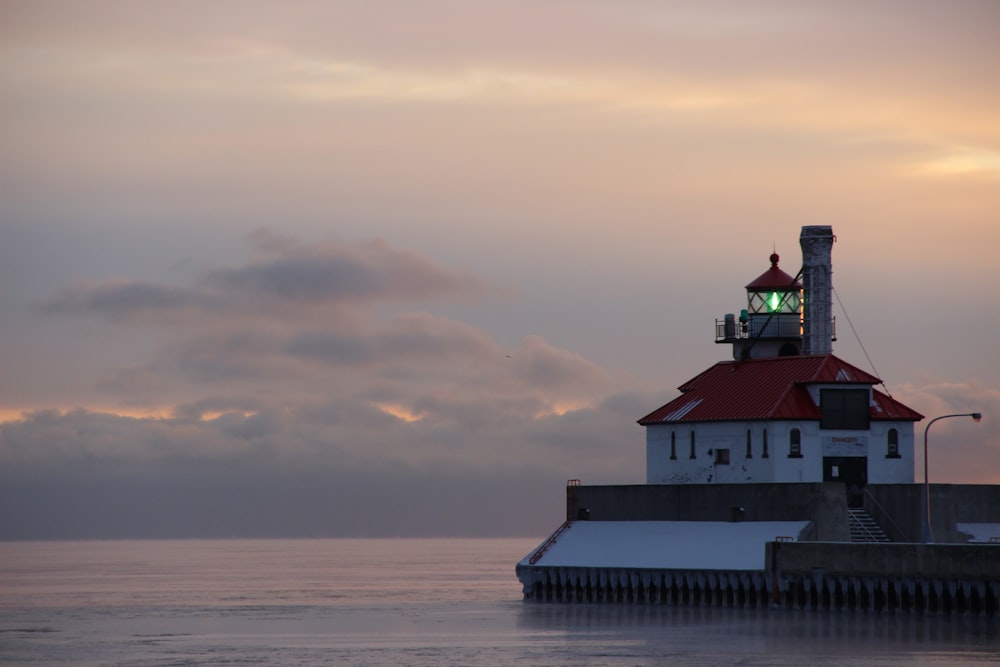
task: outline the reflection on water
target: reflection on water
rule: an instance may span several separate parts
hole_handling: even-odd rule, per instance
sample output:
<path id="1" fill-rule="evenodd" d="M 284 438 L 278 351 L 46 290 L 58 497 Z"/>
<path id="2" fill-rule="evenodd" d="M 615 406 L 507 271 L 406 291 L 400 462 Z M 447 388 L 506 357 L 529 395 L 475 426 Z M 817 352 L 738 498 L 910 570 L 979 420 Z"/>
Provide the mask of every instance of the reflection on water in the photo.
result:
<path id="1" fill-rule="evenodd" d="M 780 609 L 749 609 L 541 603 L 525 603 L 519 612 L 517 624 L 523 631 L 541 631 L 561 635 L 569 642 L 593 642 L 601 636 L 643 647 L 640 654 L 653 656 L 684 655 L 696 662 L 711 658 L 728 662 L 739 657 L 747 664 L 792 665 L 826 656 L 830 664 L 906 664 L 929 665 L 1000 663 L 1000 620 L 976 616 L 925 616 L 914 614 L 878 614 Z"/>

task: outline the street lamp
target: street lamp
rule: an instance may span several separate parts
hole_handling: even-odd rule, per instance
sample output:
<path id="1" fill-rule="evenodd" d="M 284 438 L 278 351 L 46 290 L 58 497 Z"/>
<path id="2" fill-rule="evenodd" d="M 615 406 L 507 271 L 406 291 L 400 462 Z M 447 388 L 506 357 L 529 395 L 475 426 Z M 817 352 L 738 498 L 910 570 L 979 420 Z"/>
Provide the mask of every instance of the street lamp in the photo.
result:
<path id="1" fill-rule="evenodd" d="M 924 513 L 925 519 L 922 540 L 925 543 L 932 543 L 933 541 L 930 518 L 930 499 L 928 469 L 928 432 L 931 426 L 937 421 L 948 418 L 961 417 L 970 417 L 976 422 L 980 422 L 982 415 L 976 411 L 975 413 L 964 413 L 950 414 L 937 417 L 931 420 L 926 426 L 924 432 L 924 485 L 925 507 Z"/>

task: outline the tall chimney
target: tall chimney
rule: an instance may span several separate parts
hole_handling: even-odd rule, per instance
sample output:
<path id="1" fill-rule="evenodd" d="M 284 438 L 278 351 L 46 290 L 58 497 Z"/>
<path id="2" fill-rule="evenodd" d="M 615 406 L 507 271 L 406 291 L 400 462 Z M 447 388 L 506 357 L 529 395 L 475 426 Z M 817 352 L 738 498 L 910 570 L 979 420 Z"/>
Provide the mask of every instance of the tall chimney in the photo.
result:
<path id="1" fill-rule="evenodd" d="M 803 256 L 802 279 L 804 298 L 803 321 L 803 354 L 828 354 L 832 352 L 833 325 L 832 304 L 832 247 L 835 240 L 831 226 L 803 226 L 800 235 L 800 244 Z"/>

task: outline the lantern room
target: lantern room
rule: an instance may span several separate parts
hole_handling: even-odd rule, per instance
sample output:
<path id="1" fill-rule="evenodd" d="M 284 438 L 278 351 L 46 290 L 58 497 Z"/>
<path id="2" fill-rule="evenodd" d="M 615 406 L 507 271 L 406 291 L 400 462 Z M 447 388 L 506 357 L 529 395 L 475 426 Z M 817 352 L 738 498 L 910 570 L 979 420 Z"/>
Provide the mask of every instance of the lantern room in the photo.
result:
<path id="1" fill-rule="evenodd" d="M 748 301 L 748 313 L 751 315 L 790 314 L 800 318 L 801 308 L 801 283 L 778 267 L 780 257 L 776 252 L 770 255 L 771 267 L 757 278 L 746 286 Z"/>
<path id="2" fill-rule="evenodd" d="M 747 307 L 741 311 L 738 317 L 734 314 L 727 314 L 722 322 L 716 321 L 716 343 L 732 343 L 734 360 L 797 355 L 802 353 L 802 285 L 798 278 L 790 275 L 778 267 L 780 256 L 774 252 L 770 256 L 771 267 L 747 285 Z"/>

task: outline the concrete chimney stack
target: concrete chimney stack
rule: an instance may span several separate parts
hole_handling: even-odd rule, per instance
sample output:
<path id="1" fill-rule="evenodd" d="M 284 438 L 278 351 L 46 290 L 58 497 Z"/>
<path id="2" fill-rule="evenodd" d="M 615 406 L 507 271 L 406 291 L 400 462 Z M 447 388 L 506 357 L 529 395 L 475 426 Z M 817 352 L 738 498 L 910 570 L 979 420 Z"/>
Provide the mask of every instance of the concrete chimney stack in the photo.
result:
<path id="1" fill-rule="evenodd" d="M 803 354 L 828 354 L 832 352 L 833 327 L 832 300 L 832 248 L 835 238 L 831 226 L 803 226 L 800 235 L 800 243 L 803 258 L 802 277 L 804 303 L 803 310 Z"/>

